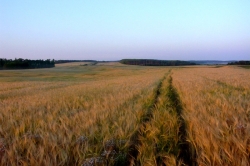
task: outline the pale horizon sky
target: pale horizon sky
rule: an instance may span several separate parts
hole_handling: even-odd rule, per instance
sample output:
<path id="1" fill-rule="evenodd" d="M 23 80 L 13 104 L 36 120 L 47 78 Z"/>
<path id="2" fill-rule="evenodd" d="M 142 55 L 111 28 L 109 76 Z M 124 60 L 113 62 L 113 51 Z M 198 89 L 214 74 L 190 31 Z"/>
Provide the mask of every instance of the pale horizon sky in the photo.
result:
<path id="1" fill-rule="evenodd" d="M 155 1 L 143 0 L 131 1 L 133 0 L 120 1 L 108 0 L 104 1 L 96 0 L 87 1 L 49 0 L 40 1 L 28 0 L 0 0 L 0 58 L 15 59 L 13 58 L 36 59 L 63 59 L 82 60 L 86 59 L 101 60 L 117 60 L 128 58 L 160 59 L 171 60 L 250 60 L 250 0 L 212 0 L 208 1 L 202 0 L 187 0 L 175 1 L 161 0 Z"/>

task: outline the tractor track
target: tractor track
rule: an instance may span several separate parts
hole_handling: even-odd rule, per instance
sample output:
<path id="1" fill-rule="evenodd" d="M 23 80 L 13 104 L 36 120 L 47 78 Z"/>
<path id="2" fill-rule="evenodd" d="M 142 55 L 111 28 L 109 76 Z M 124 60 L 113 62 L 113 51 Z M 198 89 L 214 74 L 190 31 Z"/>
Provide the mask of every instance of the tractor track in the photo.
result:
<path id="1" fill-rule="evenodd" d="M 194 149 L 191 145 L 187 140 L 187 130 L 185 121 L 182 115 L 182 110 L 183 110 L 181 102 L 178 94 L 176 89 L 175 88 L 172 83 L 172 79 L 171 75 L 168 81 L 169 81 L 168 98 L 170 99 L 170 103 L 175 112 L 176 112 L 179 119 L 180 129 L 179 127 L 179 132 L 178 134 L 180 138 L 178 142 L 180 151 L 178 156 L 177 159 L 179 162 L 180 164 L 181 162 L 185 165 L 192 166 L 196 166 L 196 153 Z"/>
<path id="2" fill-rule="evenodd" d="M 158 98 L 161 92 L 160 91 L 160 90 L 162 86 L 162 82 L 166 79 L 165 75 L 159 82 L 154 92 L 154 95 L 153 100 L 151 104 L 148 108 L 144 115 L 141 118 L 141 122 L 137 131 L 132 135 L 128 152 L 127 156 L 126 165 L 130 166 L 137 165 L 135 166 L 140 166 L 141 164 L 139 160 L 137 159 L 139 154 L 138 145 L 139 147 L 142 143 L 140 139 L 139 139 L 142 135 L 146 128 L 146 124 L 150 122 L 153 116 L 153 110 L 155 105 L 157 104 Z"/>
<path id="3" fill-rule="evenodd" d="M 166 96 L 165 97 L 169 99 L 170 104 L 174 111 L 177 115 L 179 120 L 179 129 L 178 136 L 179 134 L 178 146 L 179 152 L 177 156 L 177 162 L 189 166 L 196 166 L 196 154 L 195 150 L 187 140 L 187 133 L 186 124 L 184 119 L 182 115 L 182 110 L 183 110 L 181 102 L 178 94 L 176 89 L 175 88 L 172 83 L 172 77 L 170 73 L 169 74 L 163 77 L 159 82 L 155 90 L 154 91 L 154 96 L 151 104 L 145 112 L 141 119 L 138 129 L 135 132 L 131 137 L 125 164 L 127 166 L 141 166 L 142 164 L 138 158 L 140 153 L 138 146 L 143 145 L 143 142 L 139 139 L 144 136 L 143 135 L 146 129 L 147 124 L 152 120 L 155 107 L 157 105 L 159 96 L 161 95 L 162 84 L 164 80 L 168 79 L 168 87 L 167 85 L 168 92 Z M 166 165 L 164 164 L 163 164 L 160 158 L 156 158 L 156 164 L 159 165 Z"/>

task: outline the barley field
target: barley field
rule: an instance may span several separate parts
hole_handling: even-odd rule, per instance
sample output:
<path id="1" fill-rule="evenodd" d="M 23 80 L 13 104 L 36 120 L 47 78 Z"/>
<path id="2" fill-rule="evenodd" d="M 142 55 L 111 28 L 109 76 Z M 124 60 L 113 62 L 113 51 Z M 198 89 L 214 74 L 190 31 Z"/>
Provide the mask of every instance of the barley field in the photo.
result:
<path id="1" fill-rule="evenodd" d="M 65 165 L 93 166 L 130 165 L 238 165 L 246 166 L 250 164 L 250 69 L 230 66 L 215 67 L 211 66 L 179 67 L 158 67 L 123 65 L 118 62 L 93 64 L 89 63 L 74 63 L 58 64 L 55 68 L 45 69 L 15 70 L 0 70 L 0 165 L 15 165 L 19 166 L 38 165 L 44 166 Z"/>
<path id="2" fill-rule="evenodd" d="M 196 153 L 195 157 L 198 165 L 240 165 L 245 166 L 250 165 L 250 85 L 250 70 L 237 67 L 226 66 L 219 68 L 201 68 L 179 69 L 174 71 L 174 85 L 177 89 L 183 104 L 183 117 L 186 123 L 187 139 Z"/>

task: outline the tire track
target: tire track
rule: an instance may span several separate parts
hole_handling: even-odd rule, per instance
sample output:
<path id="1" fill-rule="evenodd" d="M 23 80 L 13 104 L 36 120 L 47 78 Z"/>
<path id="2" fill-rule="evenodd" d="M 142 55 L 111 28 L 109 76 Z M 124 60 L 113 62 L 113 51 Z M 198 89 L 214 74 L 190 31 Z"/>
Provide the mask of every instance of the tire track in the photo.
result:
<path id="1" fill-rule="evenodd" d="M 161 79 L 158 84 L 154 91 L 154 95 L 150 104 L 142 117 L 138 128 L 135 132 L 131 137 L 125 164 L 127 166 L 141 166 L 142 164 L 140 160 L 139 156 L 141 152 L 140 152 L 138 147 L 142 146 L 144 144 L 140 138 L 144 137 L 144 134 L 147 129 L 147 124 L 151 122 L 155 110 L 155 106 L 158 104 L 160 96 L 164 95 L 169 103 L 174 112 L 176 112 L 177 116 L 179 120 L 179 125 L 178 138 L 179 136 L 178 145 L 178 153 L 172 155 L 176 155 L 177 159 L 177 163 L 190 166 L 196 166 L 196 154 L 195 150 L 187 140 L 187 131 L 185 121 L 182 116 L 182 112 L 183 108 L 177 91 L 173 85 L 172 81 L 172 77 L 169 73 Z M 164 81 L 168 81 L 168 85 L 164 88 L 167 89 L 167 93 L 161 92 L 162 87 Z M 156 165 L 165 165 L 162 160 L 159 156 L 156 159 Z M 157 149 L 155 154 L 158 155 Z"/>
<path id="2" fill-rule="evenodd" d="M 179 138 L 180 138 L 178 142 L 180 151 L 178 156 L 177 159 L 179 162 L 180 163 L 184 163 L 184 165 L 192 166 L 196 166 L 196 154 L 195 150 L 187 140 L 187 131 L 185 121 L 182 115 L 182 110 L 183 110 L 181 102 L 178 94 L 176 89 L 175 88 L 172 83 L 172 76 L 170 76 L 168 82 L 169 80 L 169 84 L 168 91 L 169 92 L 167 97 L 170 99 L 170 103 L 172 107 L 177 114 L 180 120 L 179 123 L 180 123 L 179 134 L 178 132 Z"/>
<path id="3" fill-rule="evenodd" d="M 166 79 L 165 75 L 159 82 L 155 90 L 154 91 L 154 95 L 153 99 L 148 107 L 148 108 L 145 113 L 141 118 L 140 124 L 138 129 L 131 137 L 130 141 L 130 145 L 128 149 L 128 153 L 126 158 L 126 164 L 124 165 L 130 166 L 137 165 L 135 166 L 140 166 L 141 164 L 139 159 L 138 158 L 139 152 L 140 154 L 138 147 L 143 144 L 142 143 L 140 139 L 138 138 L 143 137 L 143 133 L 145 132 L 146 128 L 146 124 L 150 122 L 153 116 L 153 114 L 154 106 L 157 104 L 158 98 L 161 92 L 160 91 L 160 90 L 162 86 L 162 82 Z"/>

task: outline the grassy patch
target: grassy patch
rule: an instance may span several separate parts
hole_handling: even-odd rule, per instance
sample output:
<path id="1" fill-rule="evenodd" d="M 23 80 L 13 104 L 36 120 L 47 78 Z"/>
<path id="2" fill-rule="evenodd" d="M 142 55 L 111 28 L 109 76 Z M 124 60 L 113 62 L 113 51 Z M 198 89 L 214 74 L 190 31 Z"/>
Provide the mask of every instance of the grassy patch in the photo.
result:
<path id="1" fill-rule="evenodd" d="M 242 66 L 239 66 L 246 69 L 250 69 L 250 65 L 246 65 Z"/>

